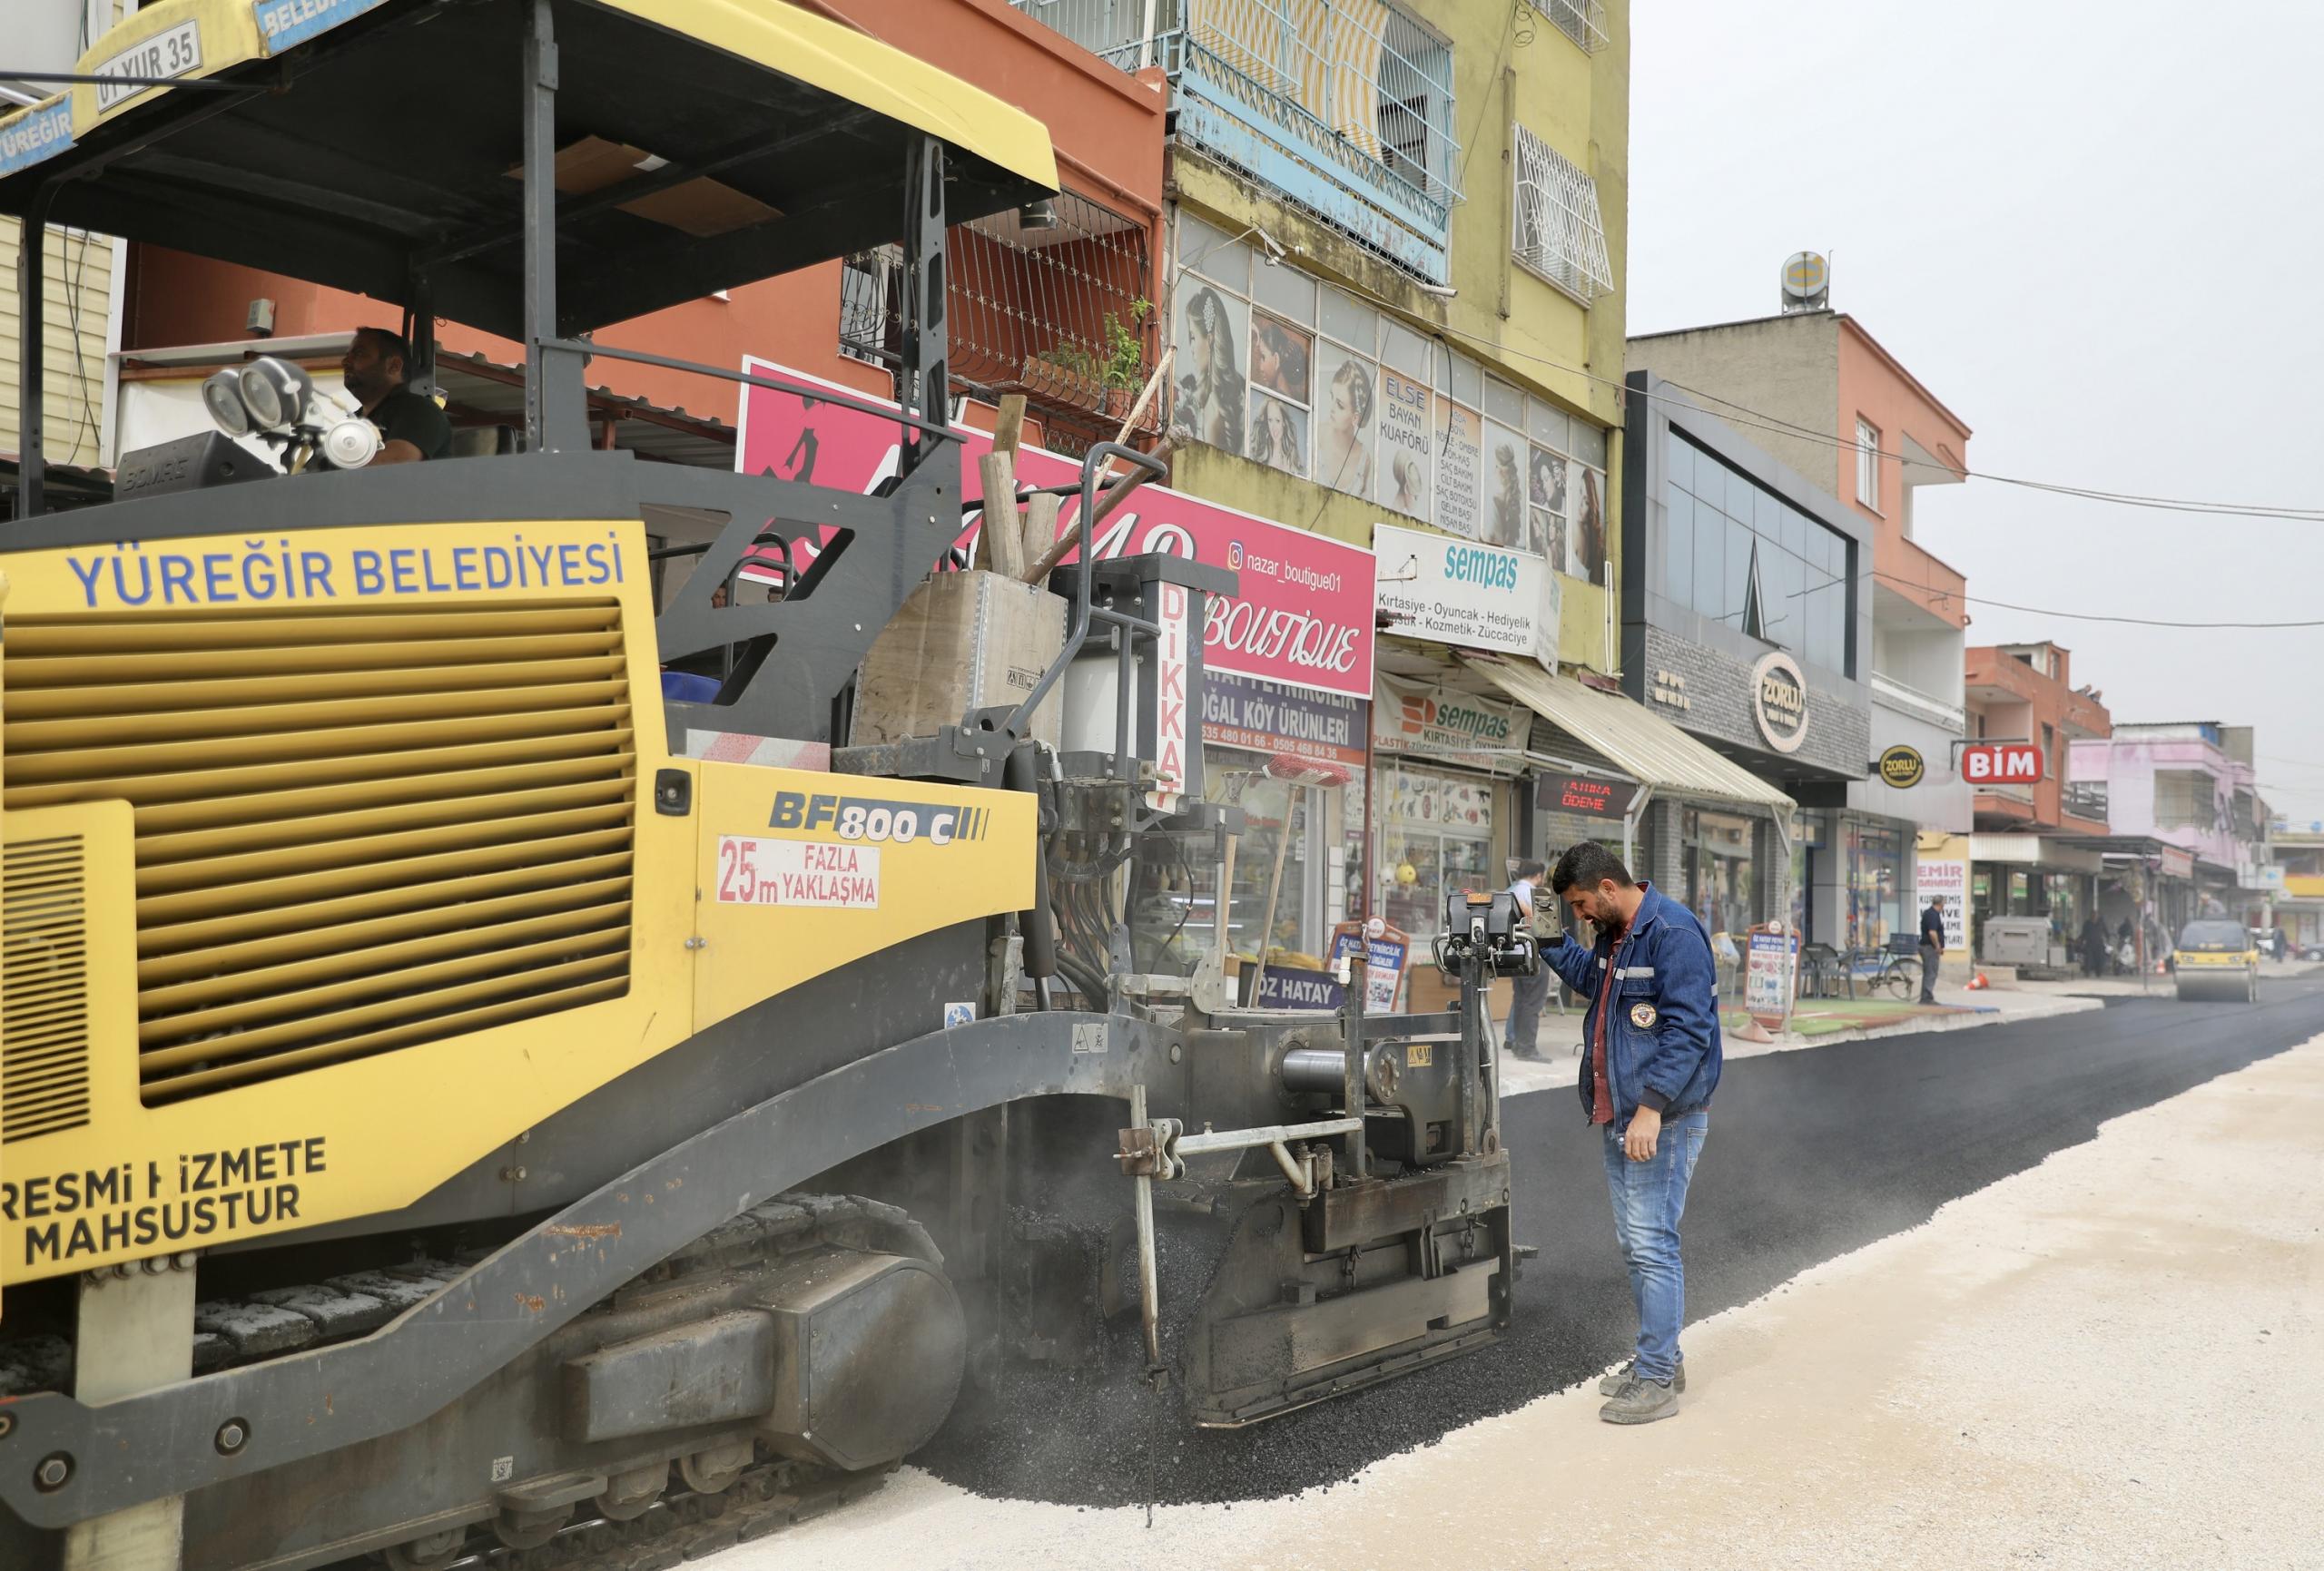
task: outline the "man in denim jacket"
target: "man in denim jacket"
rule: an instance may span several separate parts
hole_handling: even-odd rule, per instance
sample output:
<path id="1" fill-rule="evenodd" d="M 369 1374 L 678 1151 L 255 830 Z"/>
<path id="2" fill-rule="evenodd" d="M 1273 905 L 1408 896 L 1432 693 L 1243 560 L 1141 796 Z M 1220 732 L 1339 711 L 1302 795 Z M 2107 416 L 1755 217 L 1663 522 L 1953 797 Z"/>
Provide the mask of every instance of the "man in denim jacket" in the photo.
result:
<path id="1" fill-rule="evenodd" d="M 1707 1107 L 1719 1078 L 1722 1058 L 1714 960 L 1706 931 L 1693 913 L 1648 885 L 1635 883 L 1622 861 L 1600 844 L 1581 841 L 1564 851 L 1551 878 L 1553 892 L 1597 929 L 1596 944 L 1587 948 L 1568 936 L 1542 953 L 1551 968 L 1589 1002 L 1579 1091 L 1587 1117 L 1603 1129 L 1603 1152 L 1618 1238 L 1630 1278 L 1640 1325 L 1633 1358 L 1601 1384 L 1601 1418 L 1612 1423 L 1644 1423 L 1673 1415 L 1686 1380 L 1678 1340 L 1684 1310 L 1679 1227 L 1689 1186 L 1707 1131 Z"/>

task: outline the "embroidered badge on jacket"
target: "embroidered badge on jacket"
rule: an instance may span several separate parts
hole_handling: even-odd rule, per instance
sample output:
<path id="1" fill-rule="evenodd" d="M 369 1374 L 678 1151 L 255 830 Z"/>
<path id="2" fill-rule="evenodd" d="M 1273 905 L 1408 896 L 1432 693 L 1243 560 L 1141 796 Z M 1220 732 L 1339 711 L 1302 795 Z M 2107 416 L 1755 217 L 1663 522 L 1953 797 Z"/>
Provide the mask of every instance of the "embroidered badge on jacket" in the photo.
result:
<path id="1" fill-rule="evenodd" d="M 1630 1012 L 1630 1017 L 1633 1026 L 1640 1029 L 1649 1029 L 1655 1025 L 1659 1017 L 1657 1008 L 1650 1003 L 1641 1001 L 1633 1005 Z"/>

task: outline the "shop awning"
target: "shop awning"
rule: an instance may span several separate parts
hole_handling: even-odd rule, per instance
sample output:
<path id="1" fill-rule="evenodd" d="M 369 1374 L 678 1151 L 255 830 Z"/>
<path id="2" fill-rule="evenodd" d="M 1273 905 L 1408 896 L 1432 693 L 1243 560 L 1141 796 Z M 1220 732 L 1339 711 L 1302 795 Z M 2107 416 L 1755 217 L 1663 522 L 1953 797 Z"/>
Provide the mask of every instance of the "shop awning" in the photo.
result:
<path id="1" fill-rule="evenodd" d="M 2191 850 L 2152 837 L 2131 835 L 2085 836 L 2079 842 L 2083 849 L 2098 850 L 2106 863 L 2152 867 L 2160 876 L 2185 880 L 2193 879 L 2196 858 Z"/>
<path id="2" fill-rule="evenodd" d="M 2024 833 L 1975 833 L 1970 837 L 1972 861 L 2016 865 L 2044 871 L 2093 874 L 2102 870 L 2102 855 L 2078 840 Z"/>
<path id="3" fill-rule="evenodd" d="M 1471 670 L 1644 785 L 1672 794 L 1789 814 L 1797 805 L 1790 797 L 1630 699 L 1592 690 L 1571 679 L 1557 676 L 1531 663 L 1479 659 L 1468 661 Z"/>

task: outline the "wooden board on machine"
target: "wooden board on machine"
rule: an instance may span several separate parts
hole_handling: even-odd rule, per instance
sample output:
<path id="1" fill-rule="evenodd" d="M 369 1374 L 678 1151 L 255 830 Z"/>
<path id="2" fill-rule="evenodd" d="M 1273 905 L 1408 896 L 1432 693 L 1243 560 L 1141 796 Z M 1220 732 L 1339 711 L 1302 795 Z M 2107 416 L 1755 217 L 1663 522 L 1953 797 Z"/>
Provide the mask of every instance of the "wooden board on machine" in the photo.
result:
<path id="1" fill-rule="evenodd" d="M 934 574 L 914 591 L 874 642 L 860 669 L 851 741 L 859 747 L 933 736 L 971 710 L 1016 704 L 1025 698 L 1064 646 L 1067 604 L 1048 590 L 992 571 L 968 571 Z M 1033 717 L 1030 735 L 1054 747 L 1059 739 L 1062 682 L 1047 695 Z"/>

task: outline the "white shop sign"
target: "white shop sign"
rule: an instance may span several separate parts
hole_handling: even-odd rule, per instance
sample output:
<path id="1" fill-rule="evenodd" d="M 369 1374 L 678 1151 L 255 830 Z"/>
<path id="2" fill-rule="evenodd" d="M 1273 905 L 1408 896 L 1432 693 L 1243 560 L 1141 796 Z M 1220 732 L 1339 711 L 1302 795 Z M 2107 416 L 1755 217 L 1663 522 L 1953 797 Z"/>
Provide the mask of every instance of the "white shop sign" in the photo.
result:
<path id="1" fill-rule="evenodd" d="M 1397 617 L 1391 632 L 1455 645 L 1492 650 L 1537 658 L 1546 666 L 1556 662 L 1561 594 L 1557 576 L 1541 558 L 1447 535 L 1382 524 L 1374 525 L 1374 549 L 1377 559 L 1376 607 Z"/>
<path id="2" fill-rule="evenodd" d="M 1922 858 L 1918 862 L 1917 874 L 1919 908 L 1924 911 L 1932 898 L 1941 901 L 1945 933 L 1945 947 L 1947 951 L 1965 951 L 1968 947 L 1966 916 L 1969 889 L 1970 863 L 1963 859 Z M 1913 920 L 1914 931 L 1918 931 L 1919 913 L 1915 912 Z"/>
<path id="3" fill-rule="evenodd" d="M 1530 714 L 1517 704 L 1383 675 L 1376 680 L 1373 714 L 1375 748 L 1382 752 L 1406 752 L 1460 761 L 1482 768 L 1516 769 L 1530 736 Z"/>

